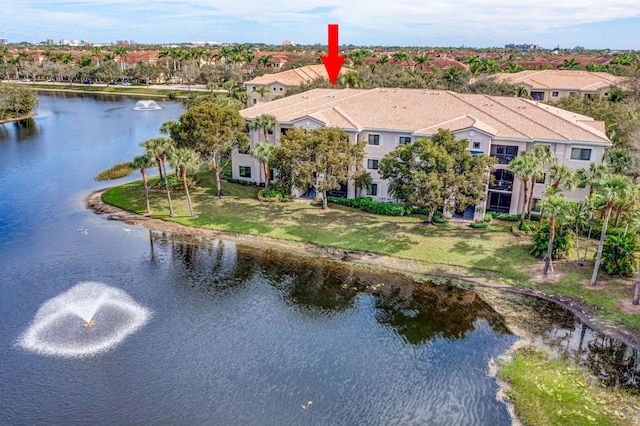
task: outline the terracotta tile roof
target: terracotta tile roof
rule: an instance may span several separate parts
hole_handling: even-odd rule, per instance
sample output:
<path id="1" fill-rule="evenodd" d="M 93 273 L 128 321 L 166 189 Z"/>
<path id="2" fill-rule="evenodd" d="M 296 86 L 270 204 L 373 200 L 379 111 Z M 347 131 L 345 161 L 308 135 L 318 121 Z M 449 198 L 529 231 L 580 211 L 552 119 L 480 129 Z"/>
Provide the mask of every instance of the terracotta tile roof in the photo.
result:
<path id="1" fill-rule="evenodd" d="M 322 78 L 329 79 L 324 65 L 311 65 L 271 74 L 266 74 L 257 77 L 244 83 L 245 86 L 252 85 L 267 85 L 279 82 L 280 83 L 286 86 L 299 86 L 313 82 L 316 78 Z M 341 74 L 351 71 L 350 69 L 343 67 L 341 70 Z"/>
<path id="2" fill-rule="evenodd" d="M 381 88 L 372 90 L 352 89 L 317 89 L 248 108 L 240 111 L 241 115 L 249 120 L 263 114 L 274 115 L 280 123 L 290 123 L 309 117 L 319 121 L 328 126 L 336 126 L 346 130 L 359 131 L 367 129 L 396 131 L 419 135 L 431 135 L 441 128 L 457 131 L 473 127 L 494 137 L 525 140 L 580 141 L 610 145 L 602 124 L 588 117 L 566 111 L 547 105 L 517 97 L 502 97 L 473 94 L 462 94 L 446 91 L 415 89 L 392 89 Z"/>
<path id="3" fill-rule="evenodd" d="M 525 84 L 529 86 L 533 89 L 559 89 L 579 91 L 596 91 L 613 86 L 619 87 L 623 86 L 623 78 L 604 72 L 593 72 L 574 70 L 527 70 L 516 73 L 510 74 L 498 74 L 497 77 L 513 84 Z"/>

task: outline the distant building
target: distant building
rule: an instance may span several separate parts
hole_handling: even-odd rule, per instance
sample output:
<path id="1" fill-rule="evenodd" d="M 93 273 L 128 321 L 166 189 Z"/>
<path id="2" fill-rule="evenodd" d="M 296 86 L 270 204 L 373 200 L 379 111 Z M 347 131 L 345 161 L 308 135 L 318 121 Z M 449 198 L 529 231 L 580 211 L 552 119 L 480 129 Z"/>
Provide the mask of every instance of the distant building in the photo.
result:
<path id="1" fill-rule="evenodd" d="M 47 39 L 46 42 L 46 44 L 50 45 L 54 45 L 55 44 L 53 39 Z"/>
<path id="2" fill-rule="evenodd" d="M 288 40 L 284 40 L 282 44 L 282 46 L 294 46 L 296 45 L 292 42 L 294 41 Z"/>
<path id="3" fill-rule="evenodd" d="M 69 45 L 70 43 L 68 39 L 61 39 L 59 42 L 60 45 Z"/>
<path id="4" fill-rule="evenodd" d="M 538 45 L 532 44 L 516 44 L 510 43 L 512 44 L 507 44 L 505 45 L 505 49 L 516 49 L 522 51 L 536 50 L 540 48 Z"/>
<path id="5" fill-rule="evenodd" d="M 119 46 L 125 46 L 134 45 L 136 44 L 135 41 L 131 40 L 117 40 L 116 44 Z"/>
<path id="6" fill-rule="evenodd" d="M 0 38 L 0 44 L 8 44 L 8 39 L 6 38 Z"/>
<path id="7" fill-rule="evenodd" d="M 630 90 L 624 84 L 625 78 L 604 72 L 591 72 L 579 70 L 566 70 L 548 69 L 546 70 L 527 70 L 516 73 L 504 73 L 496 74 L 496 78 L 511 84 L 524 87 L 532 99 L 538 101 L 554 101 L 573 94 L 585 96 L 597 96 L 608 97 L 612 89 L 619 89 L 626 93 Z"/>
<path id="8" fill-rule="evenodd" d="M 278 97 L 283 97 L 288 88 L 297 87 L 311 83 L 315 80 L 321 78 L 328 79 L 328 75 L 324 65 L 311 65 L 272 74 L 265 74 L 243 83 L 248 95 L 248 104 L 252 106 L 264 101 L 270 101 Z M 348 68 L 342 67 L 340 72 L 342 74 L 352 70 Z"/>

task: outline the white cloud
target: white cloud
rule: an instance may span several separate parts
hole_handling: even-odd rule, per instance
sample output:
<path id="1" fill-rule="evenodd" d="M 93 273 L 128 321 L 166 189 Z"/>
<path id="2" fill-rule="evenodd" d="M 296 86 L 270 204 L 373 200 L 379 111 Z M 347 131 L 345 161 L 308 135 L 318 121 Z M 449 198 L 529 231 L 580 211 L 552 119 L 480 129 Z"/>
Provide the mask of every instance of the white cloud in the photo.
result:
<path id="1" fill-rule="evenodd" d="M 606 2 L 591 0 L 524 0 L 520 1 L 490 0 L 436 0 L 429 2 L 422 0 L 309 0 L 304 2 L 288 0 L 250 0 L 224 1 L 191 0 L 187 1 L 165 0 L 138 3 L 127 0 L 89 1 L 83 0 L 70 0 L 59 2 L 44 0 L 25 0 L 3 8 L 2 19 L 12 31 L 20 27 L 35 28 L 34 21 L 44 31 L 95 30 L 105 34 L 138 27 L 154 33 L 155 38 L 161 39 L 168 33 L 203 31 L 208 27 L 228 25 L 226 29 L 232 31 L 231 36 L 246 36 L 247 26 L 241 23 L 253 22 L 256 42 L 265 31 L 265 27 L 284 27 L 294 34 L 305 34 L 310 40 L 323 42 L 327 34 L 320 30 L 328 23 L 339 23 L 344 34 L 359 34 L 357 43 L 366 43 L 367 34 L 384 34 L 397 39 L 409 39 L 416 36 L 425 37 L 460 39 L 487 38 L 493 35 L 508 35 L 514 40 L 522 35 L 539 34 L 587 24 L 640 17 L 640 3 L 636 0 L 610 0 Z M 238 31 L 234 32 L 233 22 L 237 22 Z"/>

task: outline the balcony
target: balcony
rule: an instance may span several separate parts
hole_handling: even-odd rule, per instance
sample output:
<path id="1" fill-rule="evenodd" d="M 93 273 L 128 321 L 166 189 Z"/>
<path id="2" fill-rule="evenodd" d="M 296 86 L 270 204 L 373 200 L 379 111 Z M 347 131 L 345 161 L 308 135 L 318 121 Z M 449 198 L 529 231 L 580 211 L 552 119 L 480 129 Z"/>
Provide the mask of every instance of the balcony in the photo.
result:
<path id="1" fill-rule="evenodd" d="M 504 191 L 512 191 L 513 189 L 513 181 L 503 180 L 494 180 L 494 181 L 489 187 L 489 189 L 493 190 Z"/>

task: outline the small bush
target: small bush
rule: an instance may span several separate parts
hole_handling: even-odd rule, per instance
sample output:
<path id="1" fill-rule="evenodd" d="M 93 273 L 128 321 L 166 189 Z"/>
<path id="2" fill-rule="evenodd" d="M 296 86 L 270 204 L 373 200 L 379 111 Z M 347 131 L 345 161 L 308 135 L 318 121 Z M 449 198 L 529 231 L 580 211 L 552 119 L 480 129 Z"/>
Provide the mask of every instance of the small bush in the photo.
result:
<path id="1" fill-rule="evenodd" d="M 442 224 L 451 222 L 450 221 L 450 219 L 443 216 L 442 213 L 443 212 L 436 211 L 433 216 L 433 220 L 432 218 L 433 223 Z"/>
<path id="2" fill-rule="evenodd" d="M 519 221 L 521 217 L 521 215 L 511 215 L 507 213 L 494 213 L 493 216 L 494 218 L 507 221 Z"/>
<path id="3" fill-rule="evenodd" d="M 242 185 L 247 186 L 255 186 L 264 187 L 264 184 L 256 184 L 256 182 L 239 179 L 235 179 L 230 177 L 225 177 L 225 180 L 229 183 L 233 183 Z"/>
<path id="4" fill-rule="evenodd" d="M 327 200 L 333 203 L 361 209 L 363 211 L 370 213 L 389 216 L 403 216 L 406 212 L 405 207 L 394 204 L 378 202 L 369 197 L 355 198 L 347 198 L 328 196 Z"/>
<path id="5" fill-rule="evenodd" d="M 485 222 L 491 222 L 493 218 L 493 213 L 491 212 L 485 214 L 485 219 L 484 217 Z"/>
<path id="6" fill-rule="evenodd" d="M 528 235 L 532 234 L 536 231 L 538 227 L 538 223 L 530 221 L 531 220 L 526 220 L 519 226 L 519 230 Z"/>
<path id="7" fill-rule="evenodd" d="M 167 180 L 170 190 L 183 190 L 183 185 L 182 180 L 177 177 L 173 174 L 167 174 Z M 157 183 L 157 188 L 162 190 L 166 189 L 165 183 L 164 179 L 159 179 Z M 187 184 L 190 188 L 193 184 L 192 178 L 187 177 Z"/>
<path id="8" fill-rule="evenodd" d="M 108 180 L 117 179 L 128 176 L 134 171 L 128 162 L 117 164 L 108 169 L 101 172 L 93 178 L 98 181 Z"/>
<path id="9" fill-rule="evenodd" d="M 574 234 L 569 226 L 556 226 L 555 235 L 552 250 L 552 259 L 559 259 L 565 257 L 573 246 L 574 242 Z M 550 225 L 546 220 L 541 223 L 536 231 L 533 235 L 533 242 L 530 249 L 530 253 L 536 257 L 542 259 L 546 256 L 549 241 L 550 231 Z"/>
<path id="10" fill-rule="evenodd" d="M 478 229 L 484 229 L 489 228 L 490 224 L 489 222 L 485 221 L 481 222 L 473 222 L 469 225 L 471 228 Z"/>
<path id="11" fill-rule="evenodd" d="M 602 267 L 609 275 L 632 276 L 635 274 L 635 258 L 634 253 L 637 247 L 637 238 L 636 234 L 617 234 L 610 234 L 605 236 L 605 241 L 602 254 Z"/>
<path id="12" fill-rule="evenodd" d="M 275 184 L 270 186 L 268 191 L 265 193 L 264 189 L 260 190 L 257 196 L 260 201 L 271 202 L 289 202 L 293 201 L 294 197 L 290 195 L 284 194 L 283 193 L 278 185 Z"/>

